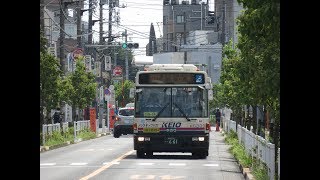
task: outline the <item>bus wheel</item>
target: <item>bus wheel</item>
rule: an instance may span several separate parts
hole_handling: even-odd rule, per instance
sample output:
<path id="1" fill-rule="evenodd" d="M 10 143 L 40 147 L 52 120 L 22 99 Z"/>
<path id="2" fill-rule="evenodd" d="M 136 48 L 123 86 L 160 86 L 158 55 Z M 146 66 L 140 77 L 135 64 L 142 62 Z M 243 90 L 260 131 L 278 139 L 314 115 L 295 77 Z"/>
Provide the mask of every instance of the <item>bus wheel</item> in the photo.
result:
<path id="1" fill-rule="evenodd" d="M 144 152 L 141 150 L 137 150 L 136 152 L 137 158 L 143 158 L 144 156 Z"/>
<path id="2" fill-rule="evenodd" d="M 199 152 L 193 152 L 192 155 L 193 157 L 201 159 L 205 159 L 206 158 L 208 153 L 205 151 L 201 151 Z"/>
<path id="3" fill-rule="evenodd" d="M 151 151 L 147 151 L 146 154 L 147 157 L 149 158 L 153 156 L 153 152 Z"/>

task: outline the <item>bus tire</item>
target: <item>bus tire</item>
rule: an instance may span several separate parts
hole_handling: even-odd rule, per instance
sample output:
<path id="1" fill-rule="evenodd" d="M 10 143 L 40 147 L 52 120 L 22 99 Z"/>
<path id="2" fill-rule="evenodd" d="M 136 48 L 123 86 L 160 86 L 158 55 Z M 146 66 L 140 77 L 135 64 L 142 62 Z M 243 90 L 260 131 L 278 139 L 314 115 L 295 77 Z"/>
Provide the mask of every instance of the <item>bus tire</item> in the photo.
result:
<path id="1" fill-rule="evenodd" d="M 147 151 L 146 154 L 147 157 L 149 158 L 153 156 L 153 152 L 151 151 Z"/>
<path id="2" fill-rule="evenodd" d="M 144 152 L 141 150 L 136 150 L 137 159 L 138 158 L 143 158 L 144 156 Z"/>

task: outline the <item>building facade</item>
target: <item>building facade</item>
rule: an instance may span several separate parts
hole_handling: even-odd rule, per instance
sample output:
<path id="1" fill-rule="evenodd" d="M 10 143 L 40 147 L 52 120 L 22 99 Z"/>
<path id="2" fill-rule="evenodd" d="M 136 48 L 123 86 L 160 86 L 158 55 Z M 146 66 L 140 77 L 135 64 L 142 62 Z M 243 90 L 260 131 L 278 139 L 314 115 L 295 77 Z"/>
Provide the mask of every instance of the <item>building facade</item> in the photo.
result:
<path id="1" fill-rule="evenodd" d="M 178 52 L 182 44 L 187 44 L 186 38 L 190 31 L 201 30 L 214 30 L 214 24 L 211 24 L 209 17 L 209 8 L 208 1 L 190 0 L 185 0 L 181 1 L 175 0 L 165 0 L 163 6 L 163 52 Z"/>

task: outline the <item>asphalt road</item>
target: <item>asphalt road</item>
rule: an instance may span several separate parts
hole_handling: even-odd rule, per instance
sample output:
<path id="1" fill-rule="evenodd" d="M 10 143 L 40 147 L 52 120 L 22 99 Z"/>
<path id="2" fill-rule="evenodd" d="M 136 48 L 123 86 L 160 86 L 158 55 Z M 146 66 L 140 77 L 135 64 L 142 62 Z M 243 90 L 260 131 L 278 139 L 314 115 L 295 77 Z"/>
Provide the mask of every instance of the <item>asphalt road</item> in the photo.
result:
<path id="1" fill-rule="evenodd" d="M 234 158 L 227 150 L 228 147 L 223 140 L 223 135 L 219 132 L 212 131 L 210 137 L 210 145 L 209 156 L 205 159 L 198 159 L 192 158 L 191 153 L 154 153 L 153 157 L 146 159 L 136 159 L 136 153 L 133 149 L 133 142 L 132 135 L 123 135 L 119 138 L 115 138 L 111 135 L 105 136 L 91 140 L 82 142 L 57 149 L 51 150 L 46 152 L 40 153 L 40 180 L 71 180 L 75 179 L 112 180 L 132 180 L 136 179 L 161 180 L 175 179 L 198 180 L 245 180 Z"/>

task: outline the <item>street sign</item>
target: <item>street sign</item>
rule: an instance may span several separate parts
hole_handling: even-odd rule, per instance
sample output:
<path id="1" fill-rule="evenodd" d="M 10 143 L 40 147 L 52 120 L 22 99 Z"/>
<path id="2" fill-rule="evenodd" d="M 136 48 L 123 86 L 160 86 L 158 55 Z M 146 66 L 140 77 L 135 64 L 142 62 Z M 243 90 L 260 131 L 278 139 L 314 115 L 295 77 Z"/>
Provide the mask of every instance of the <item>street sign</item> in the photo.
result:
<path id="1" fill-rule="evenodd" d="M 123 71 L 121 66 L 116 66 L 113 70 L 113 76 L 121 76 L 122 75 L 122 71 Z"/>

